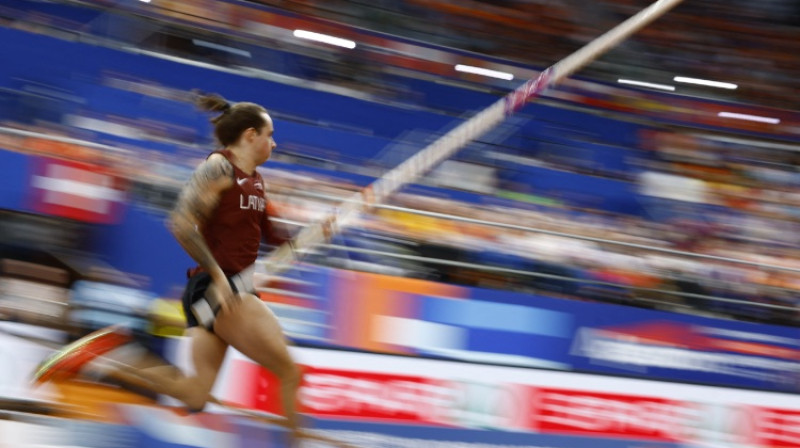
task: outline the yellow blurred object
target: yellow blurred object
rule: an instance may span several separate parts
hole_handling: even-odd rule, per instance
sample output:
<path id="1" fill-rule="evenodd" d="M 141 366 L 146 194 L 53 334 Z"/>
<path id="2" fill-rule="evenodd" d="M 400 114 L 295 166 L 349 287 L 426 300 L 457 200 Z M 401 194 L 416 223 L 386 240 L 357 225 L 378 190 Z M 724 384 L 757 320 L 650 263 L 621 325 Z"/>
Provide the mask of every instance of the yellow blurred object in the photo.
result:
<path id="1" fill-rule="evenodd" d="M 178 337 L 182 336 L 184 332 L 186 321 L 180 300 L 157 299 L 152 302 L 150 313 L 149 312 L 151 321 L 150 334 L 161 337 Z"/>
<path id="2" fill-rule="evenodd" d="M 449 233 L 453 231 L 453 224 L 451 221 L 439 218 L 423 216 L 407 212 L 399 211 L 390 211 L 380 210 L 378 214 L 389 221 L 400 226 L 409 234 L 421 237 L 430 238 L 436 238 Z"/>

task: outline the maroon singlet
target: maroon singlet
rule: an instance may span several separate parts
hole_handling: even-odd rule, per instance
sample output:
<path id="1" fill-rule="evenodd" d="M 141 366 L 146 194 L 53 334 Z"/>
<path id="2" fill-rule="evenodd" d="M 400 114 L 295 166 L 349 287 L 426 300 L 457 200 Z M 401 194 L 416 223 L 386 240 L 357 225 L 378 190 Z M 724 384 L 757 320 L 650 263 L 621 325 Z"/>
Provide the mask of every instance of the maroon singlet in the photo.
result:
<path id="1" fill-rule="evenodd" d="M 226 157 L 234 168 L 234 183 L 230 188 L 222 192 L 218 206 L 202 230 L 203 237 L 215 259 L 227 276 L 235 275 L 254 263 L 257 257 L 260 243 L 262 239 L 274 244 L 278 244 L 286 240 L 286 236 L 274 233 L 268 217 L 272 208 L 267 203 L 264 180 L 256 170 L 251 175 L 244 172 L 232 163 L 230 150 L 222 150 L 217 152 Z"/>

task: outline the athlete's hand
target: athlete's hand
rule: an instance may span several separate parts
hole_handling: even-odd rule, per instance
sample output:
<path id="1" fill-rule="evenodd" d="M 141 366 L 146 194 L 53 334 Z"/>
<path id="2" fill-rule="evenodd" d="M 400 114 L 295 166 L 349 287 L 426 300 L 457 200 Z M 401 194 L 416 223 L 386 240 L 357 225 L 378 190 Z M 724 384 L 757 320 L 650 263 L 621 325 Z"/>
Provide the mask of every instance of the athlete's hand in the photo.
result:
<path id="1" fill-rule="evenodd" d="M 231 312 L 241 301 L 241 296 L 233 291 L 227 279 L 223 276 L 221 280 L 213 280 L 209 288 L 217 300 L 221 307 L 226 312 Z"/>
<path id="2" fill-rule="evenodd" d="M 321 222 L 321 230 L 324 237 L 326 241 L 331 241 L 332 237 L 336 234 L 336 227 L 337 223 L 335 214 L 334 216 L 330 216 Z"/>

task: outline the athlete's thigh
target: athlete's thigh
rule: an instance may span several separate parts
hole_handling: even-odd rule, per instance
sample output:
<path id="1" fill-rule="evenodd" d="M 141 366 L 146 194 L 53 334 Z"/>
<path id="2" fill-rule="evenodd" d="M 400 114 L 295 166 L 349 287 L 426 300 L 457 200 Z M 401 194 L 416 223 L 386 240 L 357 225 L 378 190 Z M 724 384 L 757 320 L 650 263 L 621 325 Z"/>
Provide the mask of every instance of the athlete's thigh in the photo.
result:
<path id="1" fill-rule="evenodd" d="M 287 348 L 287 341 L 276 317 L 261 300 L 250 294 L 242 296 L 242 301 L 229 312 L 221 311 L 217 317 L 214 330 L 220 337 L 243 354 L 263 366 L 277 373 L 282 369 L 293 366 L 293 362 Z"/>
<path id="2" fill-rule="evenodd" d="M 190 337 L 192 359 L 195 371 L 195 380 L 194 385 L 204 391 L 210 391 L 216 379 L 220 368 L 224 360 L 228 345 L 222 338 L 202 327 L 193 327 L 186 330 L 186 335 Z"/>

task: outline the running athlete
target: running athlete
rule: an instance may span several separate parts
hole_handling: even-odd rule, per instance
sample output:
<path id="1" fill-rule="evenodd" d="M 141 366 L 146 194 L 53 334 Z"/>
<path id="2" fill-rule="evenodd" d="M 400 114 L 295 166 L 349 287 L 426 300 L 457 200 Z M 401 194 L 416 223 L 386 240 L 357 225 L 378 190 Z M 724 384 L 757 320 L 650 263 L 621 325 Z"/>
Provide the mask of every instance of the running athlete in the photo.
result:
<path id="1" fill-rule="evenodd" d="M 289 354 L 286 341 L 276 317 L 254 293 L 251 268 L 256 260 L 261 239 L 282 242 L 270 225 L 264 181 L 255 169 L 267 161 L 276 146 L 272 119 L 263 107 L 252 103 L 230 104 L 224 99 L 214 94 L 199 97 L 200 108 L 222 114 L 212 120 L 215 126 L 215 136 L 224 149 L 213 154 L 197 168 L 188 184 L 183 190 L 170 217 L 171 229 L 176 238 L 198 266 L 190 271 L 190 277 L 182 300 L 192 344 L 192 356 L 196 374 L 175 383 L 175 396 L 192 409 L 203 409 L 229 344 L 275 374 L 281 382 L 281 397 L 287 419 L 293 427 L 297 427 L 296 393 L 300 379 L 299 369 Z"/>
<path id="2" fill-rule="evenodd" d="M 300 437 L 296 397 L 302 374 L 287 349 L 287 341 L 275 316 L 255 294 L 252 276 L 260 242 L 282 243 L 288 239 L 272 228 L 269 218 L 271 207 L 265 193 L 265 183 L 255 168 L 266 162 L 276 146 L 272 119 L 263 107 L 254 103 L 242 102 L 231 105 L 223 98 L 214 94 L 198 96 L 198 106 L 204 110 L 220 113 L 213 120 L 215 136 L 224 149 L 213 153 L 199 165 L 182 191 L 169 220 L 171 232 L 198 265 L 188 271 L 188 282 L 182 298 L 188 328 L 186 334 L 191 340 L 194 373 L 189 377 L 173 366 L 144 367 L 144 363 L 120 369 L 148 382 L 152 390 L 179 399 L 192 411 L 202 410 L 207 402 L 229 345 L 278 376 L 286 423 L 293 437 Z M 70 350 L 62 351 L 62 357 L 57 356 L 36 375 L 40 379 L 55 370 L 67 368 L 75 371 L 91 359 L 72 356 Z M 90 350 L 94 355 L 109 351 L 127 340 L 106 331 L 94 339 L 89 338 Z"/>

